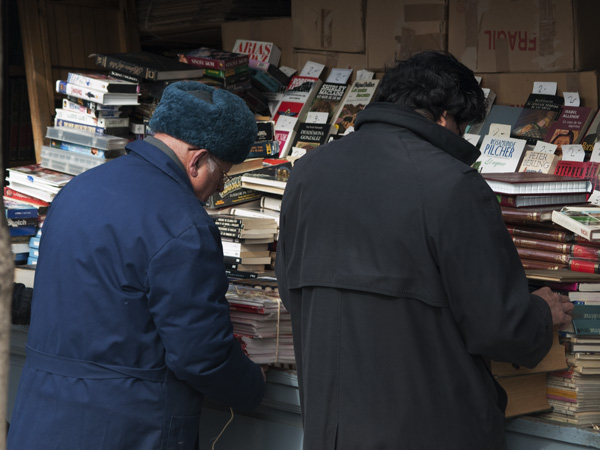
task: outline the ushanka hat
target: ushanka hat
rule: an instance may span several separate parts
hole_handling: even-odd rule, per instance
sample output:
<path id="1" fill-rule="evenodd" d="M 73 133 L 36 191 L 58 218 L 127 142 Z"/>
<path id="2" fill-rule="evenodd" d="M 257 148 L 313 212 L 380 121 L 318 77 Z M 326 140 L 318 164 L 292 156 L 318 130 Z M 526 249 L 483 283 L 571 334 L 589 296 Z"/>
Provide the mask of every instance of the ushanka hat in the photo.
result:
<path id="1" fill-rule="evenodd" d="M 216 89 L 196 81 L 179 81 L 168 86 L 164 91 L 160 101 L 149 123 L 153 131 L 164 133 L 198 148 L 206 149 L 212 154 L 224 161 L 236 164 L 240 163 L 246 159 L 257 136 L 257 128 L 254 116 L 242 99 L 234 94 L 223 89 Z"/>

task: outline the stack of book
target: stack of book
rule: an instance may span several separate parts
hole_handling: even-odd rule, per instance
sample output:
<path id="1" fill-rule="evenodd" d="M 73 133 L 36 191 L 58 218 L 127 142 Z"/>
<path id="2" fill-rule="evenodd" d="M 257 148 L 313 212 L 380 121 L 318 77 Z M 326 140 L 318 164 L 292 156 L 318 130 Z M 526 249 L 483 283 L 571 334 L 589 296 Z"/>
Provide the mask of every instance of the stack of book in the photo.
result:
<path id="1" fill-rule="evenodd" d="M 40 210 L 36 206 L 23 202 L 18 201 L 6 196 L 3 199 L 5 211 L 5 217 L 8 224 L 11 243 L 11 249 L 14 259 L 15 264 L 19 265 L 28 263 L 28 259 L 30 256 L 30 239 L 36 234 L 40 215 Z"/>
<path id="2" fill-rule="evenodd" d="M 65 186 L 74 176 L 54 170 L 43 167 L 39 164 L 30 165 L 7 168 L 8 175 L 6 178 L 8 188 L 17 193 L 45 202 L 50 203 L 61 188 Z"/>
<path id="3" fill-rule="evenodd" d="M 291 320 L 289 314 L 281 302 L 276 286 L 276 282 L 273 277 L 270 281 L 253 280 L 254 283 L 231 283 L 226 297 L 230 306 L 230 314 L 235 337 L 240 343 L 245 353 L 257 364 L 295 364 L 293 346 Z"/>
<path id="4" fill-rule="evenodd" d="M 226 273 L 231 278 L 255 277 L 272 268 L 273 260 L 271 246 L 275 241 L 278 231 L 277 221 L 273 218 L 267 217 L 260 218 L 256 217 L 246 217 L 223 213 L 211 215 L 221 235 Z"/>
<path id="5" fill-rule="evenodd" d="M 230 52 L 207 47 L 202 47 L 183 53 L 178 54 L 180 62 L 204 69 L 204 76 L 200 81 L 207 84 L 239 94 L 241 94 L 249 89 L 251 84 L 248 63 L 249 59 L 247 54 Z"/>

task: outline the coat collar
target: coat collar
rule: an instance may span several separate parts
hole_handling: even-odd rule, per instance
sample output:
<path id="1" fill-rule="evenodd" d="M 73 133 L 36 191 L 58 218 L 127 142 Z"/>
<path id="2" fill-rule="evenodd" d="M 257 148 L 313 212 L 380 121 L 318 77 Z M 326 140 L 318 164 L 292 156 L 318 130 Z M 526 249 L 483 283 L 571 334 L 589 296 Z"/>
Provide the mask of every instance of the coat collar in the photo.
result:
<path id="1" fill-rule="evenodd" d="M 476 161 L 480 154 L 479 150 L 469 142 L 443 127 L 413 111 L 392 103 L 378 102 L 367 105 L 365 109 L 358 114 L 355 123 L 355 130 L 367 129 L 378 124 L 402 127 L 411 131 L 438 148 L 464 163 L 470 165 Z"/>

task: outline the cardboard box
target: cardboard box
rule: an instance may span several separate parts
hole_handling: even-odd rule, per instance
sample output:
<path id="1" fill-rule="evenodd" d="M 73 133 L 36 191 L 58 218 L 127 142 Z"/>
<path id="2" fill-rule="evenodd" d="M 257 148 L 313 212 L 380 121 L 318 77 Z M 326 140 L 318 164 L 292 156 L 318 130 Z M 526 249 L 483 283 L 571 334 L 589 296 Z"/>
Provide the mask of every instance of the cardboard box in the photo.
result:
<path id="1" fill-rule="evenodd" d="M 514 106 L 522 106 L 533 89 L 533 83 L 537 81 L 544 82 L 552 81 L 557 82 L 557 94 L 561 95 L 565 92 L 578 92 L 580 96 L 581 106 L 586 106 L 598 109 L 600 88 L 599 77 L 599 71 L 584 71 L 582 72 L 549 72 L 527 73 L 482 73 L 476 74 L 482 77 L 481 85 L 494 91 L 497 95 L 495 104 Z"/>
<path id="2" fill-rule="evenodd" d="M 334 52 L 311 52 L 295 51 L 295 65 L 300 73 L 306 62 L 310 61 L 326 65 L 321 78 L 324 82 L 333 68 L 349 68 L 353 69 L 349 84 L 356 79 L 356 73 L 358 70 L 365 69 L 367 65 L 367 58 L 366 54 Z"/>
<path id="3" fill-rule="evenodd" d="M 395 60 L 403 60 L 418 52 L 426 50 L 447 50 L 447 34 L 448 0 L 430 0 L 426 2 L 419 0 L 397 0 L 393 2 L 381 2 L 370 0 L 367 3 L 366 26 L 366 51 L 368 58 L 368 69 L 373 70 L 382 70 L 388 65 L 393 64 Z"/>
<path id="4" fill-rule="evenodd" d="M 480 72 L 523 72 L 588 70 L 597 68 L 600 57 L 600 48 L 597 44 L 597 19 L 600 13 L 600 2 L 593 0 L 450 0 L 449 5 L 448 42 L 448 50 L 462 62 L 473 70 Z"/>
<path id="5" fill-rule="evenodd" d="M 293 46 L 297 49 L 342 52 L 365 53 L 364 19 L 366 1 L 362 0 L 291 0 L 291 12 L 293 31 Z"/>
<path id="6" fill-rule="evenodd" d="M 221 24 L 221 33 L 223 49 L 231 52 L 237 39 L 244 39 L 271 42 L 275 44 L 281 51 L 281 55 L 279 65 L 281 65 L 295 68 L 294 63 L 292 40 L 292 21 L 290 17 L 266 19 L 241 21 L 228 21 Z"/>

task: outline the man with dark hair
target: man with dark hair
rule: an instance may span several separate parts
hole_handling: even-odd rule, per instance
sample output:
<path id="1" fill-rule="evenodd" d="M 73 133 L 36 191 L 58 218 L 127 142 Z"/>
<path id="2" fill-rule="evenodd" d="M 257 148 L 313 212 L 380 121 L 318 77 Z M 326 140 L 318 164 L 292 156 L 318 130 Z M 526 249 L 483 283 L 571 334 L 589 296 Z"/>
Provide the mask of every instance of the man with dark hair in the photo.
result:
<path id="1" fill-rule="evenodd" d="M 205 396 L 233 408 L 249 410 L 259 406 L 264 392 L 264 372 L 245 355 L 234 338 L 225 294 L 228 286 L 219 231 L 202 205 L 212 193 L 223 190 L 224 176 L 232 165 L 244 161 L 258 133 L 254 116 L 239 96 L 189 80 L 168 85 L 149 124 L 156 134 L 127 145 L 128 154 L 78 175 L 54 199 L 44 224 L 37 267 L 25 366 L 20 382 L 8 438 L 9 450 L 78 450 L 85 449 L 130 450 L 168 449 L 197 450 L 201 404 Z"/>
<path id="2" fill-rule="evenodd" d="M 283 199 L 276 266 L 280 295 L 291 314 L 304 428 L 304 448 L 312 450 L 427 449 L 505 449 L 504 425 L 505 394 L 488 371 L 487 360 L 505 361 L 533 367 L 545 356 L 553 342 L 553 325 L 564 326 L 570 322 L 568 298 L 544 288 L 531 294 L 519 257 L 503 222 L 498 201 L 480 174 L 470 167 L 480 152 L 461 137 L 467 123 L 483 119 L 484 97 L 471 71 L 447 53 L 428 52 L 418 54 L 388 70 L 381 82 L 377 100 L 357 115 L 354 133 L 315 149 L 295 162 Z"/>

